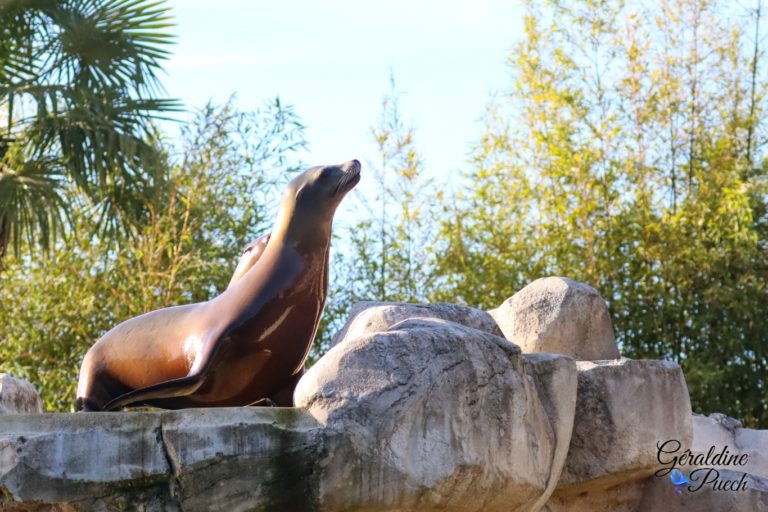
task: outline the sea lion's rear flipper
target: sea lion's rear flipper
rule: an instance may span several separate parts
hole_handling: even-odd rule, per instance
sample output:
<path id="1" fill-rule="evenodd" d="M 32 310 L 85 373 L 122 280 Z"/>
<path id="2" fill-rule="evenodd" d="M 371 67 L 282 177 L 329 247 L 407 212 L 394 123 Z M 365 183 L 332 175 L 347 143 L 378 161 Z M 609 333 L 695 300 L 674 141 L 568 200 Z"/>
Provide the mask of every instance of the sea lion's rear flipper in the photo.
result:
<path id="1" fill-rule="evenodd" d="M 293 395 L 297 384 L 306 371 L 302 367 L 298 372 L 291 376 L 289 380 L 284 384 L 282 388 L 268 398 L 273 404 L 273 406 L 282 407 L 293 407 L 294 405 Z"/>
<path id="2" fill-rule="evenodd" d="M 212 360 L 220 349 L 221 345 L 227 342 L 227 338 L 220 338 L 219 333 L 211 332 L 201 349 L 197 354 L 194 362 L 187 376 L 169 380 L 130 391 L 113 399 L 104 406 L 103 410 L 111 410 L 152 399 L 181 397 L 194 393 L 203 383 L 210 370 Z"/>
<path id="3" fill-rule="evenodd" d="M 184 396 L 194 393 L 204 382 L 204 373 L 171 380 L 150 386 L 134 390 L 124 394 L 108 402 L 102 409 L 106 411 L 117 409 L 125 406 L 142 402 L 152 399 L 161 398 L 170 398 Z"/>

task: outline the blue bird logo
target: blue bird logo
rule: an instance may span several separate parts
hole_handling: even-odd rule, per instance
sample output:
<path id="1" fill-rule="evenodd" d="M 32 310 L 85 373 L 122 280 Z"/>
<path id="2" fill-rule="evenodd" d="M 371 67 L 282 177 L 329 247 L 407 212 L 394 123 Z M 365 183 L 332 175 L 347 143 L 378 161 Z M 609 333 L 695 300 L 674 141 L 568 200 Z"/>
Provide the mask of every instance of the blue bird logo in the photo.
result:
<path id="1" fill-rule="evenodd" d="M 672 483 L 676 486 L 675 493 L 677 496 L 681 495 L 682 491 L 681 487 L 686 484 L 690 483 L 690 480 L 678 469 L 673 469 L 670 473 L 670 479 Z"/>

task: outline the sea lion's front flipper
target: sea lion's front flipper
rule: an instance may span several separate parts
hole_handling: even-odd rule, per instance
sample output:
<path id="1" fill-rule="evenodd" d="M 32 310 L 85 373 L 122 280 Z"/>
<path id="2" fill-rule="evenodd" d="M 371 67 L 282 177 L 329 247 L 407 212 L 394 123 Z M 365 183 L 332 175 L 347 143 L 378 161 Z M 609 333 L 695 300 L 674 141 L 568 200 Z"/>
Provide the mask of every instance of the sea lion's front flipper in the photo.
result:
<path id="1" fill-rule="evenodd" d="M 264 251 L 272 233 L 266 233 L 255 240 L 245 249 L 239 261 L 235 271 L 228 286 L 230 287 L 239 280 L 257 263 Z"/>

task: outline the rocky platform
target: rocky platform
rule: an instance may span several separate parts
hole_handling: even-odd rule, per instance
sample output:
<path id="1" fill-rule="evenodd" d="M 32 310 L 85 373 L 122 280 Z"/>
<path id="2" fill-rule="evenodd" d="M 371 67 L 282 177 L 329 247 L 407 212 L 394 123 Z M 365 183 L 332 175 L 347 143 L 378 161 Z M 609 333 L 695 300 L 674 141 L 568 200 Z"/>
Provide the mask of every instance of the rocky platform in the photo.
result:
<path id="1" fill-rule="evenodd" d="M 372 303 L 358 305 L 330 351 L 304 375 L 295 393 L 296 408 L 233 408 L 117 413 L 35 414 L 39 403 L 28 385 L 8 377 L 0 378 L 0 485 L 0 509 L 12 511 L 152 510 L 379 511 L 545 511 L 766 510 L 765 432 L 745 429 L 731 419 L 693 416 L 682 371 L 675 363 L 621 358 L 589 360 L 616 350 L 607 309 L 591 287 L 565 279 L 551 278 L 534 282 L 500 307 L 488 313 L 463 306 Z M 704 489 L 694 492 L 654 474 L 665 466 L 658 460 L 658 443 L 673 439 L 697 453 L 705 453 L 710 445 L 728 444 L 734 452 L 747 454 L 751 466 L 719 468 L 721 475 L 747 479 L 749 488 L 741 492 Z M 569 355 L 540 352 L 559 347 Z"/>

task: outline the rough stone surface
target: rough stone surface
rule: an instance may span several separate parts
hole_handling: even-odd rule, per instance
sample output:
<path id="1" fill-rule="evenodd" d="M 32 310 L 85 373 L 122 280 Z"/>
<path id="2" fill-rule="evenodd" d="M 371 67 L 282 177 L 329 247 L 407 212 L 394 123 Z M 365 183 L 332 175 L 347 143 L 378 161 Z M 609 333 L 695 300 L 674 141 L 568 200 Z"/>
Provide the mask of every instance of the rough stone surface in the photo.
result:
<path id="1" fill-rule="evenodd" d="M 0 415 L 9 414 L 42 413 L 42 402 L 34 386 L 30 382 L 15 378 L 7 374 L 0 374 Z"/>
<path id="2" fill-rule="evenodd" d="M 553 427 L 554 441 L 554 451 L 549 476 L 545 490 L 530 509 L 534 511 L 539 510 L 548 500 L 558 483 L 569 449 L 575 414 L 576 396 L 573 392 L 576 386 L 576 376 L 574 363 L 572 359 L 554 354 L 523 354 L 526 376 L 534 382 L 539 396 L 549 417 L 550 423 Z"/>
<path id="3" fill-rule="evenodd" d="M 747 464 L 742 466 L 706 464 L 692 466 L 700 475 L 695 477 L 691 473 L 692 467 L 683 467 L 684 472 L 692 481 L 692 485 L 683 485 L 675 495 L 675 487 L 668 477 L 652 477 L 648 480 L 643 498 L 637 510 L 641 512 L 663 510 L 671 512 L 687 511 L 750 512 L 768 512 L 768 467 L 765 462 L 768 451 L 768 431 L 743 428 L 740 421 L 718 413 L 707 416 L 693 414 L 693 437 L 691 449 L 694 454 L 706 454 L 713 446 L 715 455 L 726 447 L 731 454 L 748 454 Z M 719 481 L 732 481 L 738 485 L 745 481 L 746 490 L 714 489 L 712 484 L 699 487 L 702 480 L 716 475 Z M 709 474 L 709 468 L 714 468 L 713 473 Z"/>
<path id="4" fill-rule="evenodd" d="M 12 509 L 11 501 L 21 501 L 27 504 L 79 504 L 85 510 L 114 507 L 119 509 L 121 505 L 133 500 L 146 503 L 150 510 L 162 510 L 162 506 L 168 503 L 168 466 L 158 441 L 161 417 L 157 414 L 141 413 L 129 414 L 120 413 L 84 414 L 9 415 L 0 417 L 0 510 Z"/>
<path id="5" fill-rule="evenodd" d="M 495 320 L 506 338 L 519 345 L 523 352 L 548 352 L 568 355 L 581 360 L 592 360 L 615 359 L 620 356 L 617 348 L 612 324 L 607 306 L 595 289 L 583 283 L 560 277 L 540 278 L 528 285 L 489 313 Z"/>
<path id="6" fill-rule="evenodd" d="M 768 479 L 768 431 L 742 428 L 740 421 L 718 413 L 709 416 L 693 415 L 693 443 L 691 448 L 693 452 L 706 454 L 711 447 L 715 447 L 716 453 L 726 446 L 731 454 L 748 454 L 747 465 L 739 467 L 739 470 L 764 479 Z M 734 469 L 733 467 L 713 465 L 714 468 Z"/>
<path id="7" fill-rule="evenodd" d="M 675 494 L 675 487 L 668 478 L 657 478 L 653 477 L 648 480 L 643 498 L 636 510 L 638 512 L 710 512 L 768 512 L 768 481 L 752 475 L 745 475 L 746 490 L 741 491 L 719 490 L 713 490 L 711 486 L 706 486 L 693 492 L 684 489 L 679 496 Z M 736 471 L 722 470 L 719 478 L 735 481 L 739 481 L 744 473 Z"/>
<path id="8" fill-rule="evenodd" d="M 66 510 L 127 510 L 163 511 L 252 510 L 316 510 L 311 469 L 323 444 L 318 423 L 306 412 L 296 409 L 225 408 L 221 409 L 193 409 L 176 412 L 95 413 L 0 416 L 0 510 L 38 510 L 50 510 L 50 504 Z"/>
<path id="9" fill-rule="evenodd" d="M 289 510 L 304 511 L 323 510 L 318 502 L 318 483 L 324 471 L 320 462 L 329 439 L 335 434 L 324 430 L 306 411 L 292 408 L 278 409 L 241 409 L 229 409 L 225 415 L 219 409 L 203 409 L 172 413 L 162 419 L 162 447 L 169 464 L 172 477 L 171 496 L 183 511 L 206 511 L 215 503 L 218 510 Z"/>
<path id="10" fill-rule="evenodd" d="M 657 444 L 660 440 L 677 439 L 684 446 L 690 446 L 692 435 L 691 407 L 687 389 L 681 368 L 677 364 L 663 361 L 621 359 L 612 361 L 578 362 L 578 394 L 574 424 L 568 455 L 553 501 L 566 503 L 578 496 L 588 497 L 595 511 L 602 495 L 606 503 L 615 501 L 616 490 L 611 488 L 650 476 L 660 467 L 657 458 Z M 625 494 L 634 494 L 630 487 L 625 488 Z"/>
<path id="11" fill-rule="evenodd" d="M 387 302 L 358 302 L 353 305 L 347 321 L 340 331 L 334 335 L 331 344 L 331 348 L 345 339 L 350 339 L 368 333 L 383 332 L 400 321 L 412 318 L 435 318 L 449 321 L 502 337 L 503 335 L 496 322 L 487 312 L 462 305 L 445 303 L 423 304 Z"/>
<path id="12" fill-rule="evenodd" d="M 320 487 L 320 502 L 330 510 L 418 510 L 511 511 L 534 510 L 534 504 L 546 496 L 559 476 L 575 399 L 575 365 L 571 359 L 560 357 L 522 359 L 519 348 L 500 337 L 441 319 L 407 319 L 386 331 L 349 338 L 329 351 L 300 381 L 294 399 L 330 430 L 349 433 L 343 444 L 330 449 L 329 472 Z"/>
<path id="13" fill-rule="evenodd" d="M 633 480 L 628 482 L 624 482 L 596 491 L 586 491 L 582 493 L 563 496 L 558 494 L 553 495 L 543 510 L 547 512 L 638 512 L 638 503 L 642 500 L 647 480 Z M 662 507 L 654 510 L 653 512 L 661 512 L 667 510 Z"/>

